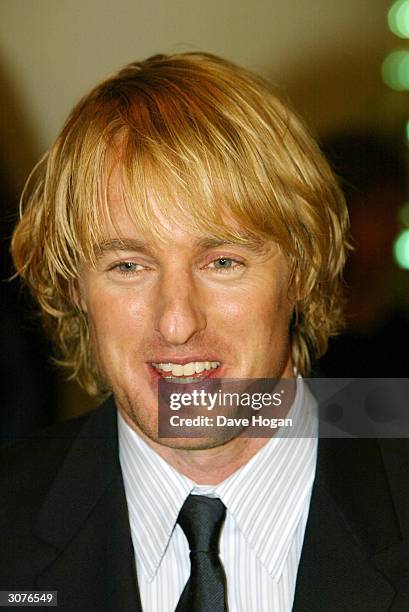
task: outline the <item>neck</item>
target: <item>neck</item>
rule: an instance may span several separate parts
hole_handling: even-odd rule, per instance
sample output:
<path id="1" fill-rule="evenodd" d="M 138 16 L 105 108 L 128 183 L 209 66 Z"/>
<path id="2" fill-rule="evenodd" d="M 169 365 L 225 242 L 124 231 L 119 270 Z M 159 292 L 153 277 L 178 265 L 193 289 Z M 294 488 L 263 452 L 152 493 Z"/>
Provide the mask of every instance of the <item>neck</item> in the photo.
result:
<path id="1" fill-rule="evenodd" d="M 206 485 L 216 485 L 223 481 L 245 464 L 268 442 L 269 438 L 236 438 L 220 446 L 212 448 L 199 448 L 195 449 L 173 448 L 161 444 L 149 439 L 143 432 L 137 431 L 147 444 L 175 469 L 196 483 Z"/>

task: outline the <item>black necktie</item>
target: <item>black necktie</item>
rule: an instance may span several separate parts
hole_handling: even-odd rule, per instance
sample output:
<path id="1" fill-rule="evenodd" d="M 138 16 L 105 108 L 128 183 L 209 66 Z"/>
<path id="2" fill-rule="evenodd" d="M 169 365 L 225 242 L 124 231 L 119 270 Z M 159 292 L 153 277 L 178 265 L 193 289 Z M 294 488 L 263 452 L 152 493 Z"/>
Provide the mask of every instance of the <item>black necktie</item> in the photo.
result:
<path id="1" fill-rule="evenodd" d="M 190 495 L 186 500 L 181 510 L 177 521 L 182 528 L 188 540 L 190 549 L 191 573 L 188 581 L 181 596 L 175 612 L 225 612 L 227 608 L 226 603 L 225 574 L 219 558 L 219 538 L 222 525 L 225 517 L 226 509 L 221 500 L 200 495 Z"/>

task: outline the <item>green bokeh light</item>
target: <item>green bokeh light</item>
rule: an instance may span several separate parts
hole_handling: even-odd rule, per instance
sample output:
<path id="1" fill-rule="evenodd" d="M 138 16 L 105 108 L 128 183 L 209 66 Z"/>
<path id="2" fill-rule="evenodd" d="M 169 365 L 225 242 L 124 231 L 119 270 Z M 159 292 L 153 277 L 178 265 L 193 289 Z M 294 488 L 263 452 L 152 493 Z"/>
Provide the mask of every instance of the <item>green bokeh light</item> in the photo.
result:
<path id="1" fill-rule="evenodd" d="M 388 13 L 388 24 L 392 32 L 396 35 L 402 38 L 409 38 L 409 0 L 397 0 L 391 7 Z"/>
<path id="2" fill-rule="evenodd" d="M 395 259 L 399 267 L 409 270 L 409 229 L 404 229 L 399 235 L 396 240 L 394 244 L 394 253 Z"/>
<path id="3" fill-rule="evenodd" d="M 397 50 L 389 54 L 384 61 L 382 67 L 382 75 L 385 83 L 393 89 L 401 91 L 409 90 L 409 50 Z"/>

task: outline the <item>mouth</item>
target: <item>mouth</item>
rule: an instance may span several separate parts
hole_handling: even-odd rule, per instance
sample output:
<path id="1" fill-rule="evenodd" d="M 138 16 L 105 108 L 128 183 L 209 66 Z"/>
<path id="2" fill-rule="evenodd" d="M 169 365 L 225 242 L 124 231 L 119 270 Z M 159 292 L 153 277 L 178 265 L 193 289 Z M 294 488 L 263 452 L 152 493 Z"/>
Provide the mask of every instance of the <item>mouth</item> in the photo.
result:
<path id="1" fill-rule="evenodd" d="M 220 376 L 221 365 L 221 361 L 191 361 L 186 363 L 166 362 L 153 362 L 148 364 L 152 373 L 155 377 L 164 379 L 168 382 L 185 384 L 199 382 L 205 378 L 216 377 Z"/>

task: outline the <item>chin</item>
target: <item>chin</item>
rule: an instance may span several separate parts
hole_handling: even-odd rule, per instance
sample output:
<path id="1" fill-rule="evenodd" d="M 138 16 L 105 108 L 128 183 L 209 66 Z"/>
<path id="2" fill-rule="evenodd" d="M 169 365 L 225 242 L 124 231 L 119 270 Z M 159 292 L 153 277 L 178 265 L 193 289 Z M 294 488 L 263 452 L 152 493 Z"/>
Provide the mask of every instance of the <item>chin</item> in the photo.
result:
<path id="1" fill-rule="evenodd" d="M 138 411 L 128 404 L 128 410 L 121 409 L 121 411 L 129 426 L 133 428 L 149 445 L 157 445 L 168 448 L 183 450 L 202 450 L 220 447 L 234 439 L 240 436 L 243 430 L 237 431 L 221 428 L 217 431 L 217 435 L 209 436 L 204 435 L 195 437 L 190 436 L 184 437 L 180 436 L 176 437 L 160 437 L 158 434 L 158 427 L 157 418 L 153 421 L 150 419 L 141 419 Z"/>

